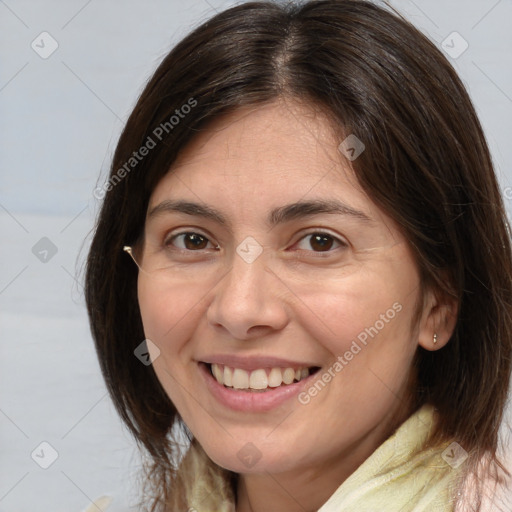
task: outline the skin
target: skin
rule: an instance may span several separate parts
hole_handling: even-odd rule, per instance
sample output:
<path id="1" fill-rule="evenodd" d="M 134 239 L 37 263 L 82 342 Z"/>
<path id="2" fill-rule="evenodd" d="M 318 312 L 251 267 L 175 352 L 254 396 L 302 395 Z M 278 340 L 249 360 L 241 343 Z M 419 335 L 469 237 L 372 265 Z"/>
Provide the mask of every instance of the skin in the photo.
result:
<path id="1" fill-rule="evenodd" d="M 378 208 L 358 185 L 350 165 L 337 148 L 341 141 L 334 135 L 327 120 L 311 107 L 282 99 L 270 104 L 241 110 L 217 120 L 185 147 L 151 196 L 148 211 L 165 200 L 176 199 L 198 202 L 219 210 L 230 223 L 230 229 L 209 219 L 173 211 L 147 218 L 145 232 L 148 254 L 153 253 L 153 261 L 166 262 L 167 270 L 153 273 L 139 272 L 138 295 L 145 334 L 161 350 L 153 365 L 157 376 L 192 433 L 214 462 L 239 474 L 237 512 L 300 512 L 317 510 L 352 472 L 410 415 L 411 362 L 419 344 L 432 351 L 446 344 L 454 327 L 454 306 L 421 289 L 418 271 L 411 252 L 397 225 Z M 323 374 L 346 351 L 361 332 L 374 325 L 395 303 L 402 307 L 306 406 L 294 398 L 264 414 L 236 412 L 217 403 L 200 377 L 197 361 L 209 354 L 267 355 L 315 363 Z M 325 213 L 295 219 L 269 229 L 265 218 L 274 207 L 309 199 L 337 199 L 368 216 L 367 221 L 348 215 Z M 245 262 L 235 249 L 249 235 L 263 247 L 263 253 L 252 263 Z M 185 243 L 185 236 L 175 238 L 163 253 L 162 241 L 179 232 L 195 232 L 207 237 L 200 249 Z M 262 456 L 250 469 L 236 455 L 250 441 Z M 326 251 L 312 240 L 314 231 L 331 235 Z M 423 298 L 424 307 L 418 322 L 413 322 L 415 310 Z M 434 331 L 438 341 L 432 345 Z"/>

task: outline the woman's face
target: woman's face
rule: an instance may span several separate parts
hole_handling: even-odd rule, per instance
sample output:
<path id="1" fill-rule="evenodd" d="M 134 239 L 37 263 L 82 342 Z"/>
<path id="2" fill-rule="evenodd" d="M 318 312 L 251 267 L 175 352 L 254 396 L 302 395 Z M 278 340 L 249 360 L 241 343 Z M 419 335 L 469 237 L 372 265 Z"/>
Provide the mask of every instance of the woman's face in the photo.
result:
<path id="1" fill-rule="evenodd" d="M 187 425 L 211 458 L 221 466 L 240 473 L 279 472 L 305 467 L 321 466 L 345 456 L 363 460 L 385 439 L 407 397 L 409 371 L 422 329 L 412 324 L 420 293 L 418 272 L 407 244 L 394 223 L 361 190 L 325 118 L 298 104 L 277 103 L 246 109 L 218 120 L 186 147 L 151 196 L 145 230 L 144 272 L 139 272 L 138 295 L 146 339 L 151 340 L 154 372 Z"/>

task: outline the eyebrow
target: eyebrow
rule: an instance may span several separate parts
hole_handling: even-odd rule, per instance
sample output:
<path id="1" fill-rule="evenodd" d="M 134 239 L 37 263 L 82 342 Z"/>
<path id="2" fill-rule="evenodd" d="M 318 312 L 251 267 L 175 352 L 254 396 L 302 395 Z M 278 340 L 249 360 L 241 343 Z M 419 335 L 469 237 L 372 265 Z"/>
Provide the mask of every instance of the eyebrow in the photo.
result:
<path id="1" fill-rule="evenodd" d="M 327 200 L 320 199 L 301 201 L 274 208 L 269 214 L 266 222 L 270 228 L 296 219 L 305 218 L 320 214 L 335 214 L 349 216 L 365 223 L 373 223 L 372 219 L 366 214 L 347 205 L 340 201 L 332 199 Z M 149 219 L 167 213 L 178 212 L 211 220 L 228 228 L 231 224 L 221 212 L 207 205 L 189 201 L 179 200 L 165 200 L 160 203 L 149 210 L 147 217 Z"/>

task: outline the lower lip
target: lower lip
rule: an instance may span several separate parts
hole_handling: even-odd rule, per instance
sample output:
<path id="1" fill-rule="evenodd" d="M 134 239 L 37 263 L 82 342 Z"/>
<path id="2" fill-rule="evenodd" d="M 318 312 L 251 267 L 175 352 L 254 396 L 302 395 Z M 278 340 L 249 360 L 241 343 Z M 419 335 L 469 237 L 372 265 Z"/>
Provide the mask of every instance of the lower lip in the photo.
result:
<path id="1" fill-rule="evenodd" d="M 221 384 L 213 377 L 207 364 L 203 363 L 199 363 L 200 372 L 204 379 L 207 386 L 214 397 L 223 405 L 229 408 L 237 411 L 252 412 L 263 412 L 272 410 L 287 401 L 295 397 L 308 385 L 310 381 L 319 371 L 298 382 L 270 389 L 264 392 L 254 392 L 242 390 L 237 390 L 233 388 L 228 388 Z"/>

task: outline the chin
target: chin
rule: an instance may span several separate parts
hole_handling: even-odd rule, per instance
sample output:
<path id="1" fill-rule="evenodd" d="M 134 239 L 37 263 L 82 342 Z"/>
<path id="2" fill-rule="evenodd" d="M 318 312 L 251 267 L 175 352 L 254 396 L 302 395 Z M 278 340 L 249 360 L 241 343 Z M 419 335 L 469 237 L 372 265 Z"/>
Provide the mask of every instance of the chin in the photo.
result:
<path id="1" fill-rule="evenodd" d="M 294 468 L 293 463 L 289 458 L 284 458 L 282 454 L 274 451 L 269 455 L 265 456 L 264 451 L 260 451 L 254 444 L 247 442 L 237 449 L 220 450 L 217 448 L 213 450 L 206 446 L 205 451 L 211 460 L 221 467 L 225 469 L 233 472 L 245 474 L 258 473 L 280 473 Z"/>

